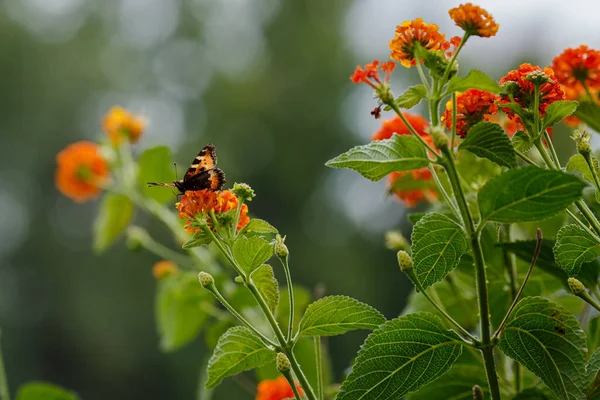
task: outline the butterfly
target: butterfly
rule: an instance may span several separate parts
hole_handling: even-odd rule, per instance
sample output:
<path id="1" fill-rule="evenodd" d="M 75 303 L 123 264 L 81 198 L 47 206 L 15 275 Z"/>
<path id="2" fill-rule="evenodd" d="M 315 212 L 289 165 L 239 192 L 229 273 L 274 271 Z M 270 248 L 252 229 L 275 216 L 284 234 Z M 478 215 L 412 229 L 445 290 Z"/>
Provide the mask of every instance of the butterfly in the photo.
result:
<path id="1" fill-rule="evenodd" d="M 209 144 L 202 148 L 191 164 L 182 180 L 174 180 L 173 183 L 164 183 L 148 182 L 148 186 L 153 186 L 172 187 L 177 188 L 183 195 L 187 190 L 194 191 L 208 189 L 211 191 L 217 191 L 221 190 L 226 181 L 224 172 L 220 169 L 215 167 L 217 162 L 215 145 Z"/>

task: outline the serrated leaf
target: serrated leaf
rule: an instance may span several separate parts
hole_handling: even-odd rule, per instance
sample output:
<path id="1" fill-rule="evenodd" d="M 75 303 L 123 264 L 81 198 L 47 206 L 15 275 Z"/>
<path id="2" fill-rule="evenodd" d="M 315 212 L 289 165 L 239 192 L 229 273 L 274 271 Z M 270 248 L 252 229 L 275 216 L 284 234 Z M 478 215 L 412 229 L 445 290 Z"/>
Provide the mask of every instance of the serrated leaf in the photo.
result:
<path id="1" fill-rule="evenodd" d="M 474 88 L 494 93 L 500 93 L 501 89 L 500 85 L 481 71 L 477 70 L 472 70 L 464 77 L 455 77 L 450 80 L 447 89 L 448 93 L 457 92 L 455 91 L 462 92 L 468 90 L 466 89 Z"/>
<path id="2" fill-rule="evenodd" d="M 597 201 L 600 202 L 600 188 L 596 186 L 596 182 L 592 174 L 592 170 L 590 169 L 588 164 L 585 159 L 581 154 L 574 154 L 569 160 L 566 167 L 566 171 L 574 171 L 580 173 L 586 181 L 592 183 L 595 188 L 595 196 Z M 598 160 L 594 155 L 591 155 L 592 163 L 597 174 L 600 175 L 600 169 L 599 165 Z"/>
<path id="3" fill-rule="evenodd" d="M 533 166 L 528 166 L 523 168 L 509 170 L 492 179 L 479 191 L 478 198 L 479 207 L 483 220 L 510 223 L 515 222 L 536 221 L 548 218 L 567 208 L 570 204 L 581 197 L 585 183 L 575 176 L 556 170 L 548 170 Z"/>
<path id="4" fill-rule="evenodd" d="M 203 231 L 199 231 L 194 233 L 192 237 L 185 243 L 182 246 L 183 249 L 190 249 L 192 248 L 197 247 L 208 244 L 212 242 L 212 239 L 210 235 Z"/>
<path id="5" fill-rule="evenodd" d="M 357 356 L 352 371 L 343 383 L 335 400 L 382 399 L 398 399 L 407 394 L 413 392 L 447 372 L 462 352 L 462 343 L 460 338 L 454 331 L 446 330 L 440 318 L 428 313 L 417 313 L 400 317 L 386 322 L 368 336 Z"/>
<path id="6" fill-rule="evenodd" d="M 100 205 L 100 209 L 94 223 L 94 242 L 93 247 L 96 252 L 101 253 L 108 249 L 119 237 L 127 227 L 133 215 L 134 206 L 127 196 L 110 193 L 106 193 L 103 197 Z"/>
<path id="7" fill-rule="evenodd" d="M 552 126 L 566 117 L 572 115 L 576 110 L 578 106 L 578 101 L 559 100 L 554 102 L 548 106 L 546 110 L 546 114 L 543 121 L 543 129 Z"/>
<path id="8" fill-rule="evenodd" d="M 406 109 L 409 109 L 415 106 L 419 103 L 425 98 L 427 94 L 426 89 L 423 85 L 417 85 L 409 88 L 403 93 L 395 99 L 395 102 L 398 107 Z"/>
<path id="9" fill-rule="evenodd" d="M 59 386 L 53 384 L 42 382 L 28 382 L 20 387 L 15 400 L 77 400 L 80 398 L 75 393 L 66 390 Z"/>
<path id="10" fill-rule="evenodd" d="M 276 233 L 279 231 L 271 225 L 266 221 L 259 219 L 254 218 L 248 223 L 244 229 L 244 232 L 263 233 Z"/>
<path id="11" fill-rule="evenodd" d="M 417 392 L 408 396 L 408 400 L 473 400 L 473 385 L 479 385 L 486 393 L 488 384 L 483 367 L 481 366 L 460 363 L 460 361 L 454 364 L 444 378 L 432 382 Z"/>
<path id="12" fill-rule="evenodd" d="M 233 248 L 234 257 L 244 271 L 249 274 L 268 260 L 273 254 L 273 245 L 261 237 L 255 236 L 251 237 L 239 236 L 235 242 Z"/>
<path id="13" fill-rule="evenodd" d="M 309 305 L 300 322 L 300 327 L 299 331 L 301 336 L 330 336 L 339 335 L 352 330 L 365 329 L 372 330 L 376 328 L 386 320 L 384 316 L 374 308 L 355 299 L 345 296 L 327 296 Z"/>
<path id="14" fill-rule="evenodd" d="M 157 146 L 144 151 L 139 158 L 138 163 L 138 181 L 139 187 L 143 195 L 151 198 L 161 203 L 166 203 L 173 199 L 175 195 L 172 189 L 161 187 L 148 187 L 148 182 L 171 182 L 176 179 L 174 171 L 171 150 L 165 146 Z"/>
<path id="15" fill-rule="evenodd" d="M 522 152 L 528 151 L 534 144 L 530 136 L 526 132 L 522 131 L 516 131 L 511 140 L 515 149 Z"/>
<path id="16" fill-rule="evenodd" d="M 600 106 L 596 102 L 588 101 L 581 101 L 574 114 L 574 116 L 582 120 L 587 125 L 595 131 L 600 133 Z"/>
<path id="17" fill-rule="evenodd" d="M 481 158 L 485 158 L 501 166 L 512 168 L 516 167 L 516 154 L 510 139 L 501 126 L 497 124 L 489 122 L 480 122 L 475 125 L 469 130 L 466 138 L 459 147 L 459 149 L 469 151 Z"/>
<path id="18" fill-rule="evenodd" d="M 160 339 L 160 346 L 162 351 L 169 352 L 177 350 L 196 338 L 210 315 L 204 309 L 214 303 L 214 297 L 198 283 L 197 276 L 193 273 L 180 273 L 158 282 L 158 286 L 155 305 L 157 329 Z"/>
<path id="19" fill-rule="evenodd" d="M 575 317 L 565 309 L 550 301 L 541 297 L 529 297 L 519 301 L 510 316 L 502 332 L 498 346 L 506 355 L 522 364 L 530 371 L 540 378 L 553 392 L 557 397 L 563 400 L 585 400 L 585 394 L 581 391 L 585 386 L 586 379 L 585 372 L 585 335 Z"/>
<path id="20" fill-rule="evenodd" d="M 412 255 L 416 276 L 425 289 L 442 279 L 457 266 L 462 255 L 466 252 L 468 245 L 466 237 L 462 229 L 451 219 L 443 214 L 432 213 L 426 215 L 415 224 L 412 235 Z"/>
<path id="21" fill-rule="evenodd" d="M 579 274 L 581 266 L 584 262 L 590 262 L 596 259 L 600 254 L 600 241 L 594 236 L 576 224 L 571 224 L 560 229 L 557 235 L 556 243 L 553 249 L 557 264 L 563 268 L 571 278 Z"/>
<path id="22" fill-rule="evenodd" d="M 274 312 L 279 302 L 279 296 L 278 281 L 275 279 L 273 270 L 271 266 L 267 264 L 263 264 L 253 272 L 250 277 L 266 301 L 271 311 Z"/>
<path id="23" fill-rule="evenodd" d="M 374 141 L 366 145 L 358 146 L 328 161 L 325 165 L 335 168 L 349 168 L 358 172 L 366 178 L 375 181 L 379 180 L 394 171 L 406 171 L 420 168 L 427 167 L 429 163 L 424 145 L 416 137 L 409 135 L 402 135 L 394 134 L 390 139 Z"/>
<path id="24" fill-rule="evenodd" d="M 590 357 L 587 367 L 587 400 L 600 400 L 600 347 L 594 351 Z"/>
<path id="25" fill-rule="evenodd" d="M 250 329 L 241 326 L 237 326 L 230 329 L 220 338 L 211 358 L 208 364 L 208 380 L 206 384 L 206 388 L 213 388 L 220 384 L 224 378 L 233 375 L 249 370 L 260 367 L 275 360 L 275 351 L 268 348 L 261 341 Z"/>

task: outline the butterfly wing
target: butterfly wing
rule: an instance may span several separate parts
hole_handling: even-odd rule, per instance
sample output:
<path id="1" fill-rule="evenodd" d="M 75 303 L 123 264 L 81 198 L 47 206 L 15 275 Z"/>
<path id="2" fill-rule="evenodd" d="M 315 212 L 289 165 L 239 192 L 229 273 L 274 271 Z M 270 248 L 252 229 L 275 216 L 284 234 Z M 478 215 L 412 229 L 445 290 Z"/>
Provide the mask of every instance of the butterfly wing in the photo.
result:
<path id="1" fill-rule="evenodd" d="M 188 181 L 198 175 L 211 170 L 215 168 L 217 161 L 216 153 L 216 149 L 214 145 L 209 144 L 202 148 L 198 154 L 194 159 L 185 174 L 183 180 L 184 182 Z"/>
<path id="2" fill-rule="evenodd" d="M 226 182 L 224 173 L 221 169 L 217 168 L 212 169 L 196 174 L 192 176 L 183 182 L 183 186 L 184 190 L 189 190 L 194 191 L 198 190 L 209 189 L 213 191 L 217 191 L 221 190 L 223 186 Z"/>

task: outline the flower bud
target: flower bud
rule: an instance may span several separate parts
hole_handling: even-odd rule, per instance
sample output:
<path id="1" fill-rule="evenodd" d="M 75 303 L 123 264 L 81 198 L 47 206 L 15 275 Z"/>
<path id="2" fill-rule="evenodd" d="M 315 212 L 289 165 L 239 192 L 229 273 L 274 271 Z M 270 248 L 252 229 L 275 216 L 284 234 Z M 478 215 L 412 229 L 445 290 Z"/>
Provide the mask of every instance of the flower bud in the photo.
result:
<path id="1" fill-rule="evenodd" d="M 570 290 L 574 293 L 572 294 L 579 295 L 585 293 L 586 289 L 582 282 L 578 280 L 575 278 L 568 278 L 568 283 Z"/>
<path id="2" fill-rule="evenodd" d="M 395 101 L 394 96 L 391 90 L 390 91 L 390 86 L 388 82 L 384 82 L 380 84 L 379 84 L 375 92 L 375 97 L 380 99 L 383 104 L 391 104 Z"/>
<path id="3" fill-rule="evenodd" d="M 576 142 L 577 150 L 579 153 L 585 157 L 589 156 L 591 153 L 591 147 L 589 143 L 591 136 L 588 132 L 584 131 L 575 130 L 571 138 Z"/>
<path id="4" fill-rule="evenodd" d="M 551 83 L 552 81 L 550 77 L 542 70 L 539 70 L 528 73 L 525 77 L 525 79 L 536 85 L 541 85 L 545 83 Z"/>
<path id="5" fill-rule="evenodd" d="M 397 256 L 398 262 L 401 270 L 405 272 L 412 269 L 413 267 L 413 262 L 410 256 L 406 251 L 402 250 L 398 251 Z"/>
<path id="6" fill-rule="evenodd" d="M 247 184 L 243 183 L 235 183 L 232 192 L 242 201 L 250 201 L 255 197 L 255 193 L 253 189 Z"/>
<path id="7" fill-rule="evenodd" d="M 200 272 L 198 275 L 199 280 L 201 285 L 205 288 L 209 287 L 214 286 L 214 280 L 212 276 L 208 273 L 204 272 Z"/>
<path id="8" fill-rule="evenodd" d="M 274 254 L 279 258 L 284 258 L 288 256 L 289 255 L 289 251 L 287 247 L 284 243 L 286 237 L 282 238 L 278 233 L 275 238 Z"/>
<path id="9" fill-rule="evenodd" d="M 436 127 L 431 127 L 429 128 L 429 132 L 432 137 L 433 143 L 436 149 L 440 150 L 448 147 L 448 141 L 449 143 L 448 137 L 444 131 L 440 126 L 434 126 Z"/>
<path id="10" fill-rule="evenodd" d="M 478 385 L 474 385 L 472 388 L 473 395 L 473 399 L 476 400 L 484 400 L 484 396 L 482 388 Z"/>
<path id="11" fill-rule="evenodd" d="M 410 248 L 410 246 L 407 240 L 401 232 L 397 231 L 387 231 L 385 234 L 385 244 L 388 249 L 393 250 L 406 250 Z"/>
<path id="12" fill-rule="evenodd" d="M 276 366 L 277 370 L 283 373 L 287 372 L 291 369 L 291 365 L 289 360 L 287 356 L 283 353 L 279 352 L 281 353 L 277 353 L 276 358 Z"/>

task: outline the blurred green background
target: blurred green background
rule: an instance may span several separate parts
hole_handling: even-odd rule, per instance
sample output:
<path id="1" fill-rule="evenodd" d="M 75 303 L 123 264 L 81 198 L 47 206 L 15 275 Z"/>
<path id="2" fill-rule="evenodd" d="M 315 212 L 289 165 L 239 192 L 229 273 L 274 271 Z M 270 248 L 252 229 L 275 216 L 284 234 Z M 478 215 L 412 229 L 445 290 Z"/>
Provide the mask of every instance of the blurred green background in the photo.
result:
<path id="1" fill-rule="evenodd" d="M 447 16 L 447 10 L 459 4 L 451 1 L 191 0 L 0 0 L 0 323 L 5 360 L 12 391 L 28 380 L 47 380 L 76 391 L 83 399 L 193 399 L 206 350 L 202 338 L 173 354 L 160 353 L 154 321 L 155 282 L 150 271 L 157 258 L 147 253 L 130 253 L 122 241 L 100 257 L 91 252 L 91 229 L 98 203 L 76 204 L 59 194 L 54 187 L 55 155 L 71 141 L 100 139 L 100 118 L 116 103 L 147 117 L 151 123 L 135 152 L 160 144 L 171 146 L 179 163 L 186 166 L 200 148 L 211 141 L 218 147 L 219 166 L 226 171 L 228 182 L 248 182 L 259 196 L 250 204 L 251 213 L 272 223 L 288 237 L 294 280 L 310 289 L 322 283 L 327 294 L 347 294 L 372 305 L 391 318 L 402 312 L 410 287 L 397 268 L 394 253 L 383 248 L 383 232 L 395 228 L 410 233 L 404 206 L 385 196 L 385 183 L 370 183 L 352 172 L 326 169 L 324 162 L 348 148 L 366 142 L 379 125 L 368 113 L 375 104 L 367 87 L 356 87 L 347 79 L 356 65 L 388 57 L 387 45 L 397 24 L 417 16 L 438 24 L 447 35 L 461 34 Z M 500 22 L 499 36 L 488 40 L 474 38 L 461 57 L 463 69 L 477 67 L 497 78 L 524 61 L 546 65 L 565 48 L 583 43 L 600 48 L 600 37 L 594 33 L 598 5 L 592 1 L 554 2 L 551 9 L 541 1 L 480 1 Z M 338 382 L 367 334 L 361 331 L 329 340 L 333 369 Z M 148 228 L 156 238 L 172 244 L 165 230 L 152 219 L 138 212 L 135 222 Z M 218 388 L 215 399 L 244 399 L 252 397 L 232 383 Z M 416 81 L 415 71 L 398 68 L 393 81 L 397 92 Z"/>

